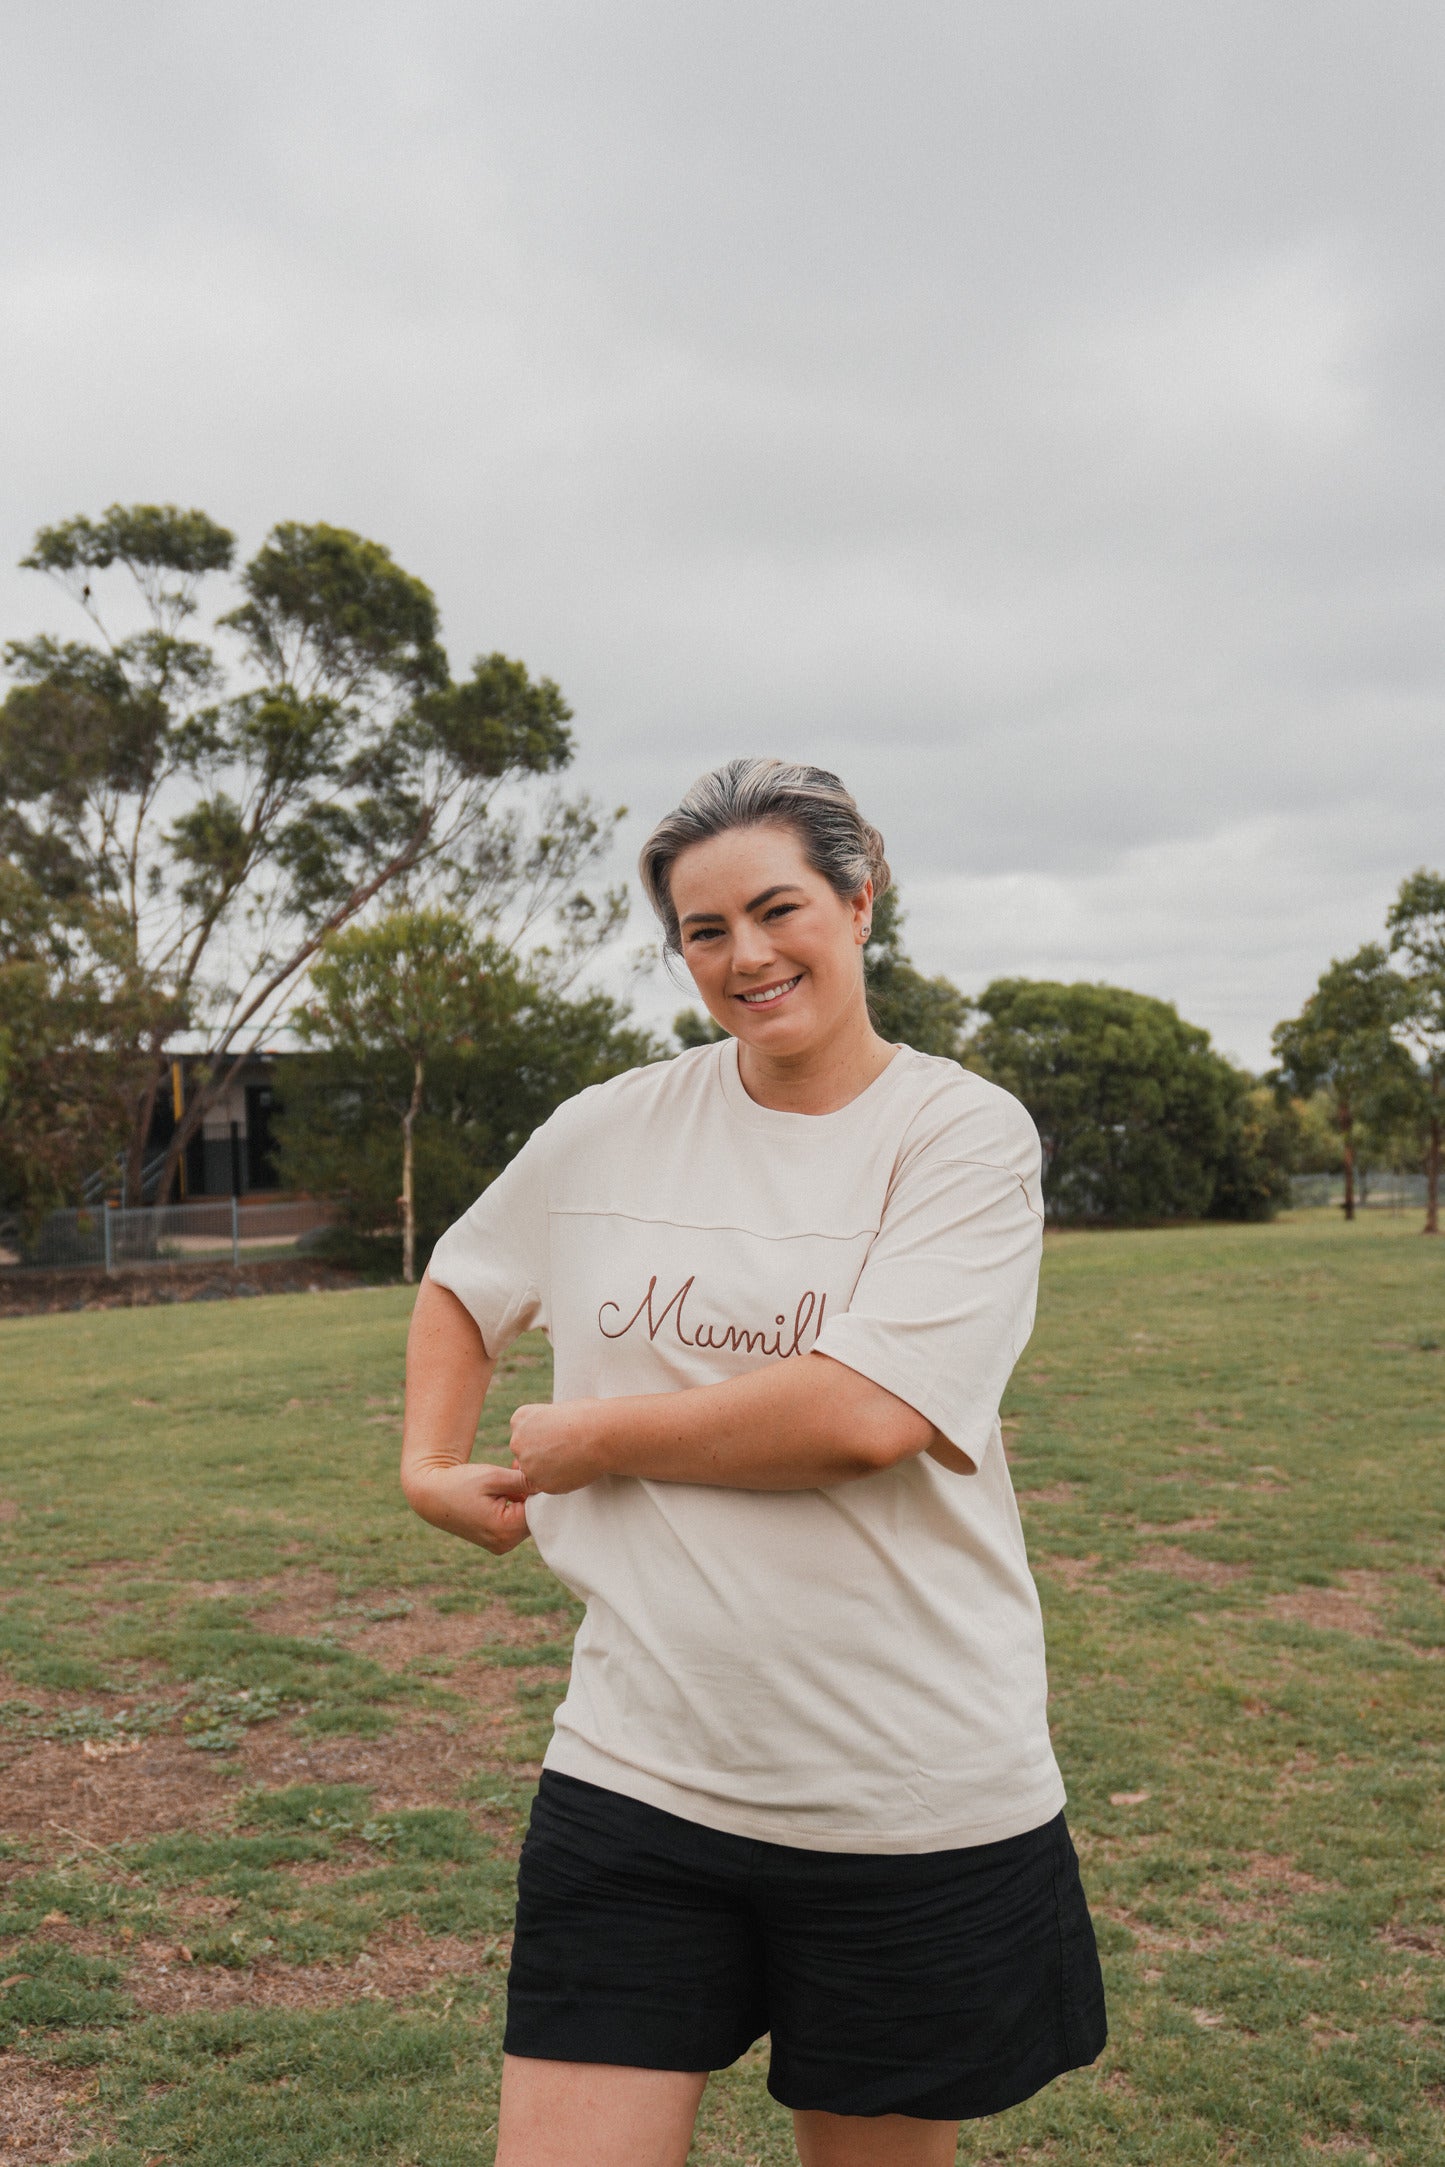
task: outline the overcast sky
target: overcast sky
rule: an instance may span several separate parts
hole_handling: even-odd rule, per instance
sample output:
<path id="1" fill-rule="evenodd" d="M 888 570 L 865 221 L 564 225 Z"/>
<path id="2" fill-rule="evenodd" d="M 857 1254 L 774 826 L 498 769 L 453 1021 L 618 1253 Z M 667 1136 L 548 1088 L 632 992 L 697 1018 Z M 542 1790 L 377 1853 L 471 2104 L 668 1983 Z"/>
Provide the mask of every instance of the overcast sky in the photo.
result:
<path id="1" fill-rule="evenodd" d="M 885 0 L 526 0 L 146 5 L 140 0 L 0 0 L 7 91 L 0 147 L 0 625 L 8 634 L 63 622 L 63 600 L 13 564 L 40 523 L 123 499 L 202 505 L 254 548 L 275 518 L 329 519 L 380 539 L 436 590 L 454 663 L 499 646 L 558 678 L 577 710 L 579 783 L 633 808 L 629 847 L 700 769 L 738 751 L 775 751 L 835 765 L 886 834 L 916 959 L 974 991 L 998 973 L 1101 978 L 1165 996 L 1253 1066 L 1328 959 L 1375 935 L 1401 875 L 1445 860 L 1445 171 L 1445 9 L 1395 0 L 1094 4 Z M 640 999 L 665 1018 L 679 996 L 655 980 Z"/>

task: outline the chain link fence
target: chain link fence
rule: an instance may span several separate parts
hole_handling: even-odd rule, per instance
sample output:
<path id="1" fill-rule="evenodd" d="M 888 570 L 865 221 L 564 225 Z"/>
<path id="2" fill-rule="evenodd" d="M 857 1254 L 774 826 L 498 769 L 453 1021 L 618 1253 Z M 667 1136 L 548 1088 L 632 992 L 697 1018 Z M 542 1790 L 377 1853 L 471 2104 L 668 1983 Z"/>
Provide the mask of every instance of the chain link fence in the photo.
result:
<path id="1" fill-rule="evenodd" d="M 1371 1170 L 1356 1177 L 1356 1208 L 1397 1212 L 1423 1210 L 1426 1203 L 1426 1179 L 1423 1173 L 1400 1173 Z M 1298 1174 L 1291 1178 L 1291 1202 L 1294 1209 L 1343 1208 L 1344 1186 L 1342 1174 Z"/>
<path id="2" fill-rule="evenodd" d="M 313 1246 L 336 1220 L 337 1207 L 323 1200 L 302 1199 L 260 1203 L 223 1198 L 160 1207 L 122 1208 L 102 1202 L 92 1207 L 51 1212 L 31 1239 L 25 1239 L 18 1222 L 0 1220 L 0 1269 L 103 1269 L 110 1273 L 143 1266 L 258 1262 L 289 1258 Z"/>

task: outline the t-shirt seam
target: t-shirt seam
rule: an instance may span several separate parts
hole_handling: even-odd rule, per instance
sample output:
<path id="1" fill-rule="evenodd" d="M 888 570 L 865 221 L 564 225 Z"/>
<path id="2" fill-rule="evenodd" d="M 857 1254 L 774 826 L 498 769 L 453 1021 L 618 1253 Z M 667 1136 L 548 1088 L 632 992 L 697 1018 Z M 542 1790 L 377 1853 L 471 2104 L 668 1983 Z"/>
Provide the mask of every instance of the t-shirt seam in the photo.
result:
<path id="1" fill-rule="evenodd" d="M 928 1162 L 931 1167 L 960 1167 L 981 1168 L 1000 1173 L 1017 1184 L 1031 1213 L 1043 1226 L 1044 1218 L 1034 1205 L 1025 1179 L 1014 1168 L 989 1160 L 971 1157 L 966 1158 L 951 1157 L 932 1159 Z"/>
<path id="2" fill-rule="evenodd" d="M 547 1208 L 549 1220 L 556 1216 L 582 1216 L 623 1220 L 639 1225 L 667 1227 L 680 1232 L 737 1232 L 768 1241 L 821 1240 L 843 1242 L 876 1237 L 881 1228 L 881 1222 L 836 1234 L 809 1228 L 797 1233 L 777 1234 L 764 1232 L 757 1228 L 730 1221 L 680 1221 L 667 1215 L 631 1212 L 603 1206 L 561 1205 L 548 1204 Z M 550 1230 L 549 1226 L 549 1266 L 550 1262 Z"/>

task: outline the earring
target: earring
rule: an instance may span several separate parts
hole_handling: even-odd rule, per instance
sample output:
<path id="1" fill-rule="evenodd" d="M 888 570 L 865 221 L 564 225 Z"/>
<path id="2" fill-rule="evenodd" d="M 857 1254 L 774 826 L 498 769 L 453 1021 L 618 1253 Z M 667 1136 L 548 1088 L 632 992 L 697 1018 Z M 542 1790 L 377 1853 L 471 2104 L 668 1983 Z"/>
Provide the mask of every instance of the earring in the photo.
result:
<path id="1" fill-rule="evenodd" d="M 861 937 L 865 942 L 871 937 L 871 925 L 866 925 L 862 928 Z"/>

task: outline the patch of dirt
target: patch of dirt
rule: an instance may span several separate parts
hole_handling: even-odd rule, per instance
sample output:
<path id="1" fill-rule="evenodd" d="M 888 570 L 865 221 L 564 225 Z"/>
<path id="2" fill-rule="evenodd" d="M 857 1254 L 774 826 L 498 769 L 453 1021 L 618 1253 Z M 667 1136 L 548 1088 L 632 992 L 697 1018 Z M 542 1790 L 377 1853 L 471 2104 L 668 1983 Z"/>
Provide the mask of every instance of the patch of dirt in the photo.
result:
<path id="1" fill-rule="evenodd" d="M 1353 2042 L 1357 2036 L 1356 2032 L 1338 2027 L 1330 2020 L 1309 2011 L 1304 2019 L 1311 2047 L 1323 2050 L 1342 2042 Z"/>
<path id="2" fill-rule="evenodd" d="M 499 1961 L 510 1937 L 494 1936 L 478 1943 L 455 1936 L 430 1936 L 417 1929 L 402 1929 L 372 1940 L 367 1951 L 349 1965 L 307 1966 L 262 1963 L 240 1969 L 187 1962 L 179 1946 L 162 1943 L 142 1943 L 130 1964 L 123 1987 L 144 2014 L 191 2012 L 237 2006 L 300 2009 L 346 2004 L 361 1998 L 402 2001 L 487 1969 Z"/>
<path id="3" fill-rule="evenodd" d="M 361 1784 L 373 1789 L 376 1811 L 384 1813 L 428 1805 L 454 1803 L 462 1784 L 488 1766 L 501 1767 L 496 1749 L 516 1718 L 515 1690 L 519 1681 L 555 1684 L 559 1703 L 565 1687 L 564 1671 L 539 1668 L 523 1671 L 478 1670 L 465 1681 L 470 1721 L 441 1723 L 424 1717 L 399 1723 L 396 1731 L 372 1740 L 343 1735 L 314 1737 L 271 1723 L 248 1731 L 242 1751 L 245 1787 L 281 1787 L 298 1783 Z M 505 1773 L 520 1780 L 530 1770 L 508 1761 Z"/>
<path id="4" fill-rule="evenodd" d="M 430 1658 L 465 1661 L 483 1657 L 489 1645 L 524 1649 L 561 1639 L 555 1619 L 521 1616 L 500 1600 L 476 1612 L 441 1614 L 427 1602 L 417 1601 L 410 1615 L 362 1624 L 362 1629 L 348 1639 L 348 1646 L 396 1671 L 415 1661 Z"/>
<path id="5" fill-rule="evenodd" d="M 203 1924 L 211 1924 L 233 1915 L 240 1906 L 240 1899 L 212 1894 L 187 1893 L 172 1895 L 168 1893 L 166 1903 L 168 1913 L 183 1922 Z M 330 1878 L 343 1878 L 349 1867 L 343 1862 L 306 1861 L 288 1866 L 285 1870 L 290 1877 L 299 1881 L 312 1879 L 310 1869 L 324 1866 Z"/>
<path id="6" fill-rule="evenodd" d="M 79 2111 L 96 2095 L 95 2077 L 69 2069 L 60 2069 L 20 2053 L 0 2053 L 0 2167 L 41 2167 L 41 2163 L 61 2163 L 75 2158 L 91 2141 L 92 2132 L 79 2118 Z"/>
<path id="7" fill-rule="evenodd" d="M 1341 1573 L 1338 1584 L 1327 1587 L 1304 1587 L 1268 1597 L 1267 1608 L 1277 1618 L 1311 1628 L 1336 1630 L 1362 1637 L 1380 1637 L 1386 1631 L 1379 1614 L 1389 1587 L 1384 1575 L 1363 1568 Z"/>
<path id="8" fill-rule="evenodd" d="M 19 1518 L 21 1509 L 18 1501 L 8 1497 L 0 1497 L 0 1524 L 9 1524 L 14 1522 Z"/>
<path id="9" fill-rule="evenodd" d="M 1114 2067 L 1105 2070 L 1097 2081 L 1097 2088 L 1107 2094 L 1123 2097 L 1136 2097 L 1136 2088 L 1130 2078 L 1124 2070 Z"/>
<path id="10" fill-rule="evenodd" d="M 1252 1888 L 1276 1890 L 1283 1894 L 1304 1893 L 1327 1893 L 1338 1888 L 1339 1884 L 1323 1880 L 1296 1866 L 1288 1859 L 1272 1853 L 1252 1852 L 1229 1877 L 1232 1882 L 1246 1884 Z"/>
<path id="11" fill-rule="evenodd" d="M 112 1844 L 185 1829 L 203 1830 L 229 1825 L 231 1807 L 241 1790 L 305 1783 L 364 1785 L 372 1789 L 379 1813 L 454 1802 L 464 1781 L 493 1765 L 518 1780 L 536 1771 L 501 1759 L 498 1749 L 516 1718 L 516 1690 L 521 1682 L 553 1683 L 561 1701 L 567 1672 L 553 1666 L 505 1670 L 478 1665 L 465 1679 L 466 1716 L 442 1722 L 426 1714 L 400 1714 L 396 1730 L 376 1739 L 308 1735 L 281 1720 L 247 1730 L 235 1756 L 221 1759 L 199 1752 L 176 1734 L 145 1737 L 138 1750 L 103 1759 L 87 1757 L 82 1742 L 38 1742 L 22 1745 L 5 1769 L 0 1828 L 35 1842 L 45 1856 L 76 1848 L 98 1851 Z M 478 1824 L 492 1830 L 492 1819 L 478 1812 Z"/>
<path id="12" fill-rule="evenodd" d="M 1249 1568 L 1196 1557 L 1186 1551 L 1164 1544 L 1155 1544 L 1141 1549 L 1131 1562 L 1133 1569 L 1168 1573 L 1183 1580 L 1214 1588 L 1223 1588 L 1248 1577 Z"/>
<path id="13" fill-rule="evenodd" d="M 1097 1553 L 1082 1557 L 1057 1556 L 1040 1558 L 1035 1561 L 1035 1569 L 1046 1574 L 1072 1592 L 1090 1583 L 1100 1561 Z"/>
<path id="14" fill-rule="evenodd" d="M 1296 1896 L 1327 1893 L 1337 1888 L 1338 1884 L 1322 1880 L 1275 1853 L 1254 1852 L 1228 1873 L 1222 1886 L 1230 1893 L 1222 1893 L 1218 1885 L 1208 1884 L 1200 1890 L 1200 1900 L 1210 1904 L 1219 1918 L 1229 1924 L 1274 1924 Z M 1319 1959 L 1290 1956 L 1288 1960 L 1303 1969 L 1319 1968 Z"/>
<path id="15" fill-rule="evenodd" d="M 171 1304 L 186 1301 L 232 1299 L 281 1293 L 355 1291 L 369 1284 L 354 1273 L 315 1260 L 302 1258 L 243 1263 L 238 1271 L 229 1265 L 153 1266 L 108 1275 L 103 1271 L 0 1271 L 0 1318 Z"/>
<path id="16" fill-rule="evenodd" d="M 1445 1927 L 1421 1923 L 1408 1924 L 1393 1922 L 1380 1930 L 1376 1938 L 1393 1948 L 1413 1954 L 1426 1954 L 1434 1958 L 1445 1957 Z"/>
<path id="17" fill-rule="evenodd" d="M 6 1768 L 3 1825 L 8 1833 L 36 1838 L 49 1849 L 67 1847 L 55 1839 L 71 1838 L 83 1848 L 100 1849 L 113 1843 L 215 1822 L 238 1786 L 236 1775 L 176 1737 L 158 1735 L 145 1739 L 140 1751 L 104 1761 L 87 1759 L 79 1742 L 37 1742 Z"/>
<path id="18" fill-rule="evenodd" d="M 248 1583 L 214 1583 L 204 1591 L 209 1594 L 252 1597 L 251 1622 L 267 1632 L 313 1638 L 324 1630 L 350 1649 L 398 1672 L 411 1662 L 427 1659 L 466 1661 L 484 1655 L 489 1646 L 522 1647 L 539 1645 L 560 1638 L 556 1617 L 521 1616 L 499 1599 L 476 1611 L 444 1613 L 431 1597 L 414 1590 L 369 1589 L 355 1600 L 339 1600 L 335 1576 L 322 1573 L 289 1575 Z M 371 1618 L 366 1614 L 395 1607 L 401 1615 Z"/>
<path id="19" fill-rule="evenodd" d="M 1018 1492 L 1018 1501 L 1021 1507 L 1037 1504 L 1053 1504 L 1066 1502 L 1078 1494 L 1079 1485 L 1069 1480 L 1059 1480 L 1052 1483 Z"/>
<path id="20" fill-rule="evenodd" d="M 1222 1928 L 1196 1926 L 1192 1929 L 1168 1930 L 1153 1926 L 1140 1920 L 1125 1906 L 1104 1904 L 1094 1901 L 1091 1907 L 1095 1913 L 1124 1926 L 1133 1937 L 1140 1951 L 1148 1954 L 1169 1953 L 1202 1953 L 1217 1945 L 1223 1934 Z"/>

